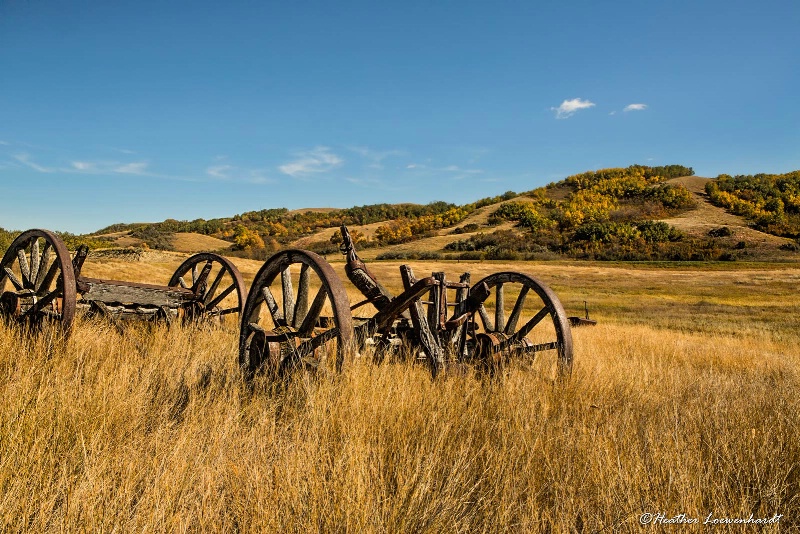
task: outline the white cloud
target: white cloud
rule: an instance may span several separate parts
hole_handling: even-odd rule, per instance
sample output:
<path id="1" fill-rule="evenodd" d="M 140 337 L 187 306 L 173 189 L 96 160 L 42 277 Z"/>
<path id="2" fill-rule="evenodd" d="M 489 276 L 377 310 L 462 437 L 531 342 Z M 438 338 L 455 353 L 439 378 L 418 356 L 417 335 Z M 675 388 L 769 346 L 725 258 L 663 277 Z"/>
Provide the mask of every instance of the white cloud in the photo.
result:
<path id="1" fill-rule="evenodd" d="M 234 168 L 229 165 L 219 165 L 206 168 L 206 172 L 210 177 L 222 180 L 226 180 L 230 179 L 229 171 L 230 171 Z"/>
<path id="2" fill-rule="evenodd" d="M 560 106 L 556 108 L 551 108 L 556 114 L 556 118 L 561 119 L 565 119 L 570 117 L 580 110 L 590 108 L 596 106 L 593 102 L 579 98 L 576 98 L 571 100 L 564 100 Z"/>
<path id="3" fill-rule="evenodd" d="M 228 165 L 216 165 L 206 168 L 206 174 L 215 180 L 241 182 L 253 184 L 274 183 L 274 179 L 268 177 L 265 169 L 250 169 Z"/>
<path id="4" fill-rule="evenodd" d="M 34 170 L 38 172 L 45 173 L 51 173 L 55 171 L 55 169 L 47 167 L 42 166 L 36 163 L 31 160 L 29 154 L 25 153 L 21 153 L 13 156 L 16 160 Z"/>
<path id="5" fill-rule="evenodd" d="M 370 168 L 381 169 L 383 168 L 382 161 L 387 158 L 392 157 L 402 156 L 406 155 L 406 152 L 396 149 L 386 150 L 382 151 L 378 150 L 374 150 L 367 147 L 359 146 L 349 146 L 347 149 L 361 156 L 370 162 L 369 166 Z"/>
<path id="6" fill-rule="evenodd" d="M 648 105 L 641 103 L 633 103 L 635 104 L 630 104 L 626 106 L 623 110 L 624 112 L 633 111 L 641 111 L 646 109 Z"/>
<path id="7" fill-rule="evenodd" d="M 121 174 L 143 176 L 152 176 L 152 174 L 147 170 L 149 163 L 144 161 L 125 163 L 114 161 L 72 161 L 69 169 L 59 169 L 59 171 L 76 173 L 81 174 Z"/>
<path id="8" fill-rule="evenodd" d="M 121 174 L 126 174 L 143 175 L 147 174 L 148 162 L 133 162 L 131 163 L 122 164 L 112 169 L 113 172 Z"/>
<path id="9" fill-rule="evenodd" d="M 296 178 L 301 178 L 308 175 L 327 172 L 341 165 L 344 160 L 330 151 L 329 147 L 319 146 L 311 150 L 299 152 L 295 153 L 295 160 L 279 166 L 278 169 L 283 173 Z"/>

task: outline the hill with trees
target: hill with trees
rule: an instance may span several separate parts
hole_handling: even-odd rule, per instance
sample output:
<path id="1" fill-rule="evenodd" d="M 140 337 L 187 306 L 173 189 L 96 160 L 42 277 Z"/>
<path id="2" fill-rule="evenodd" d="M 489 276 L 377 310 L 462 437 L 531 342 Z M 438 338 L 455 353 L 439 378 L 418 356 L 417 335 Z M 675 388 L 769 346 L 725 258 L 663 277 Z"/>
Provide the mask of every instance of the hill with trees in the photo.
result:
<path id="1" fill-rule="evenodd" d="M 691 178 L 705 184 L 705 195 L 684 186 L 685 178 L 693 175 L 693 168 L 678 165 L 652 166 L 633 165 L 581 173 L 530 191 L 518 193 L 512 191 L 460 205 L 439 201 L 426 204 L 378 204 L 339 209 L 310 209 L 289 211 L 285 208 L 269 208 L 211 220 L 180 221 L 171 219 L 156 223 L 114 224 L 88 236 L 62 235 L 71 247 L 85 241 L 93 248 L 126 245 L 167 250 L 190 250 L 192 245 L 182 240 L 196 236 L 192 243 L 221 245 L 225 254 L 264 259 L 281 248 L 302 247 L 324 254 L 338 254 L 340 224 L 347 224 L 358 247 L 369 257 L 380 259 L 551 259 L 562 258 L 608 260 L 701 260 L 773 259 L 770 251 L 747 244 L 756 231 L 786 238 L 773 246 L 786 260 L 800 249 L 800 171 L 781 175 L 721 176 L 714 180 Z M 710 204 L 736 215 L 735 219 L 753 228 L 743 241 L 728 226 L 707 228 L 702 234 L 682 230 L 665 221 L 675 221 Z M 16 234 L 0 229 L 0 249 L 5 249 Z"/>

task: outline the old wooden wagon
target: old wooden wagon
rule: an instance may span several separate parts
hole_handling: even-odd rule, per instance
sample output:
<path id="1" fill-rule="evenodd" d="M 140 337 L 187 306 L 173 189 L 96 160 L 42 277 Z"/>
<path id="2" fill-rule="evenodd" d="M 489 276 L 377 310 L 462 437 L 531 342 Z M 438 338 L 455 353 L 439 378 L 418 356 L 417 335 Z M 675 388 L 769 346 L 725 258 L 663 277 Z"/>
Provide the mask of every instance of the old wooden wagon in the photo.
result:
<path id="1" fill-rule="evenodd" d="M 284 250 L 267 260 L 255 278 L 242 314 L 239 355 L 241 369 L 249 378 L 261 369 L 280 374 L 296 366 L 317 368 L 326 363 L 333 369 L 341 369 L 347 354 L 358 354 L 371 344 L 378 359 L 404 345 L 411 355 L 427 362 L 434 377 L 447 367 L 470 362 L 492 371 L 512 358 L 527 358 L 544 353 L 551 353 L 558 374 L 563 377 L 571 373 L 573 354 L 570 322 L 556 294 L 539 279 L 521 272 L 500 272 L 489 275 L 473 284 L 468 273 L 462 274 L 457 281 L 448 279 L 442 271 L 419 279 L 407 264 L 399 267 L 404 290 L 395 296 L 379 282 L 359 257 L 346 227 L 342 226 L 342 251 L 347 258 L 345 273 L 362 297 L 352 303 L 344 284 L 327 261 L 313 252 L 302 250 Z"/>
<path id="2" fill-rule="evenodd" d="M 32 229 L 20 234 L 5 253 L 0 264 L 0 315 L 11 321 L 38 328 L 48 324 L 59 326 L 68 334 L 77 309 L 82 309 L 91 313 L 107 315 L 115 320 L 150 318 L 190 321 L 206 319 L 218 320 L 230 315 L 237 324 L 245 296 L 245 287 L 238 269 L 229 260 L 216 254 L 202 253 L 190 257 L 180 265 L 165 286 L 86 277 L 80 273 L 89 249 L 81 245 L 72 258 L 61 238 L 48 230 Z"/>

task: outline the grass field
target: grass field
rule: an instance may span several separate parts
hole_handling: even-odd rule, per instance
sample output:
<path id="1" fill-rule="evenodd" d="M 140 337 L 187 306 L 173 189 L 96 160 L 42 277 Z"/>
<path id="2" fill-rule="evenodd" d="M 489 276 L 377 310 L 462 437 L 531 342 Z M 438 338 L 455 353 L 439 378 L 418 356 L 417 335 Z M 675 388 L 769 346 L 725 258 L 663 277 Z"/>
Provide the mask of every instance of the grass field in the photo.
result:
<path id="1" fill-rule="evenodd" d="M 669 265 L 412 262 L 418 274 L 445 269 L 452 278 L 469 269 L 474 281 L 491 272 L 520 269 L 538 276 L 556 290 L 570 315 L 581 315 L 585 299 L 598 327 L 573 330 L 576 366 L 568 383 L 553 383 L 533 365 L 514 365 L 501 377 L 451 376 L 434 382 L 423 365 L 370 362 L 368 354 L 352 359 L 342 376 L 297 376 L 289 385 L 260 381 L 250 388 L 240 382 L 234 329 L 131 327 L 122 334 L 103 321 L 79 321 L 68 342 L 52 336 L 27 337 L 11 327 L 0 328 L 0 531 L 519 532 L 640 532 L 639 516 L 649 513 L 700 519 L 784 516 L 764 532 L 800 530 L 800 268 L 789 265 Z M 85 263 L 84 275 L 164 284 L 181 260 L 177 255 L 148 264 L 104 261 Z M 369 266 L 392 291 L 401 287 L 397 263 L 374 263 Z M 248 283 L 261 263 L 236 259 Z M 653 525 L 654 531 L 671 530 L 673 526 Z"/>

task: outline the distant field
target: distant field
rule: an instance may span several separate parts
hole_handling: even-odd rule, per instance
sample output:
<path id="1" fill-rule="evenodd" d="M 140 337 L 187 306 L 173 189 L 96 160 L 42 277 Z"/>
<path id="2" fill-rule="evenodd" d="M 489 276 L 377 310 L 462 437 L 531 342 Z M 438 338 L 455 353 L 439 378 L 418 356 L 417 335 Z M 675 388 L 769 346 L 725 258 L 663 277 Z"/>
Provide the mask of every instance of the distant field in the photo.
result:
<path id="1" fill-rule="evenodd" d="M 46 337 L 30 338 L 0 325 L 0 531 L 192 531 L 339 532 L 642 532 L 638 519 L 643 512 L 694 517 L 783 517 L 766 532 L 800 529 L 800 270 L 796 265 L 748 264 L 457 263 L 411 261 L 418 276 L 444 269 L 452 278 L 469 269 L 473 281 L 492 272 L 517 269 L 538 276 L 556 290 L 570 315 L 582 314 L 584 299 L 599 326 L 575 330 L 575 373 L 567 384 L 553 384 L 534 367 L 519 364 L 495 380 L 466 375 L 432 381 L 425 367 L 396 363 L 374 364 L 366 353 L 352 361 L 341 377 L 297 377 L 287 386 L 259 382 L 251 389 L 242 384 L 236 364 L 235 330 L 130 327 L 122 336 L 106 323 L 81 321 L 66 345 Z M 165 283 L 183 256 L 162 254 L 142 263 L 89 258 L 84 275 Z M 377 262 L 369 266 L 392 292 L 400 289 L 399 262 Z M 234 259 L 249 284 L 262 262 Z"/>

